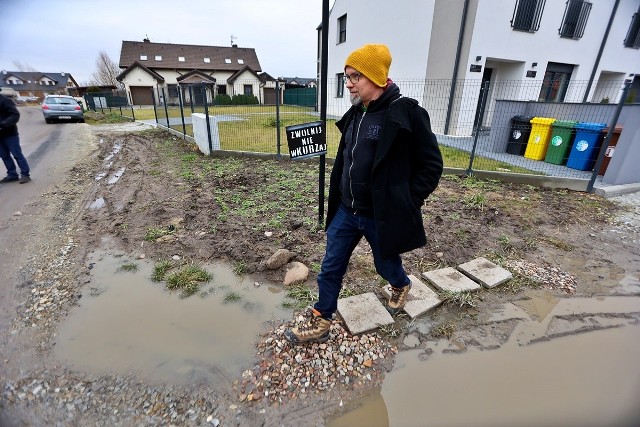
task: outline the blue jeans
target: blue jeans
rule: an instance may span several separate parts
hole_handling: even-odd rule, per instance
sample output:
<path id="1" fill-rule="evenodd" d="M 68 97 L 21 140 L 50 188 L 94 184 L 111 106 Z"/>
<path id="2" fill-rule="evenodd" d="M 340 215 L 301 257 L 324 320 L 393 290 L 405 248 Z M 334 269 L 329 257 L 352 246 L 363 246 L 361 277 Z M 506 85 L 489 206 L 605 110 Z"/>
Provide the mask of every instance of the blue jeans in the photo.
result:
<path id="1" fill-rule="evenodd" d="M 16 178 L 19 176 L 16 168 L 16 161 L 22 175 L 23 176 L 29 176 L 30 171 L 28 163 L 22 152 L 18 135 L 14 135 L 14 136 L 0 137 L 0 157 L 3 161 L 7 170 L 7 177 L 12 178 Z"/>
<path id="2" fill-rule="evenodd" d="M 380 254 L 380 246 L 377 238 L 376 227 L 374 218 L 356 215 L 349 211 L 341 204 L 327 231 L 327 239 L 326 250 L 319 275 L 317 279 L 319 288 L 319 300 L 313 307 L 320 312 L 324 318 L 330 319 L 337 309 L 337 302 L 342 285 L 342 281 L 347 269 L 350 257 L 354 249 L 364 235 L 372 250 L 376 270 L 379 275 L 395 287 L 402 287 L 411 283 L 403 268 L 401 258 L 399 254 L 389 258 L 383 258 Z"/>

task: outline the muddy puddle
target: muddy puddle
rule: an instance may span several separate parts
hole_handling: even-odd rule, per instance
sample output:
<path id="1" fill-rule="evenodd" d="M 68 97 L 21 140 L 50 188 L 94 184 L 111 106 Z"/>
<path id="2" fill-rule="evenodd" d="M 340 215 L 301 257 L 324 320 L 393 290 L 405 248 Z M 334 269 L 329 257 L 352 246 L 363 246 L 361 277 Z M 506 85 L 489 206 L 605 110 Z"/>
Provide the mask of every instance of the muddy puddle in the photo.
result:
<path id="1" fill-rule="evenodd" d="M 351 411 L 329 422 L 328 427 L 421 426 L 527 427 L 532 426 L 640 426 L 640 328 L 638 324 L 640 301 L 639 296 L 558 299 L 543 291 L 533 291 L 519 305 L 508 304 L 488 320 L 522 319 L 505 344 L 494 350 L 469 349 L 460 355 L 443 352 L 451 345 L 444 341 L 433 344 L 428 358 L 423 349 L 402 352 L 397 356 L 394 368 L 386 377 L 380 393 L 355 403 Z"/>
<path id="2" fill-rule="evenodd" d="M 291 313 L 280 308 L 285 295 L 279 289 L 262 284 L 256 288 L 256 282 L 247 277 L 237 277 L 228 266 L 220 264 L 203 266 L 213 275 L 213 279 L 201 288 L 202 293 L 186 298 L 165 289 L 165 284 L 151 281 L 153 266 L 150 262 L 129 259 L 102 252 L 92 255 L 91 285 L 60 326 L 53 355 L 73 367 L 92 372 L 125 374 L 134 373 L 159 380 L 184 381 L 199 379 L 220 379 L 220 375 L 234 377 L 244 369 L 251 367 L 255 341 L 267 321 L 290 318 Z M 122 266 L 133 263 L 137 266 L 137 271 L 123 271 Z"/>

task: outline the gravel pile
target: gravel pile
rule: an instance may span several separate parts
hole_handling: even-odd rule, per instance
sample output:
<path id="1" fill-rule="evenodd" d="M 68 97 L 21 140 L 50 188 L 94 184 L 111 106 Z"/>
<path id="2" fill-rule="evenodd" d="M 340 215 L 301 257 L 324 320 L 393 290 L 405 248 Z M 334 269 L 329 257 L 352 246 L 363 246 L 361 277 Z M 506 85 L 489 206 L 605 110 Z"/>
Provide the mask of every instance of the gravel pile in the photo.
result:
<path id="1" fill-rule="evenodd" d="M 353 336 L 348 333 L 339 320 L 333 322 L 330 329 L 330 339 L 325 343 L 317 343 L 297 345 L 290 344 L 284 337 L 285 330 L 305 320 L 305 314 L 299 314 L 294 321 L 280 326 L 274 330 L 263 335 L 257 346 L 257 355 L 259 363 L 255 368 L 244 372 L 242 381 L 236 385 L 240 401 L 259 401 L 263 399 L 280 404 L 292 398 L 315 394 L 341 386 L 357 388 L 364 383 L 374 381 L 381 381 L 384 373 L 390 366 L 392 355 L 397 354 L 397 348 L 389 344 L 376 333 L 370 333 Z"/>
<path id="2" fill-rule="evenodd" d="M 83 425 L 86 420 L 101 419 L 101 425 L 123 425 L 122 420 L 127 420 L 127 425 L 145 426 L 154 425 L 211 425 L 216 426 L 221 423 L 217 415 L 219 409 L 213 399 L 210 391 L 161 386 L 150 386 L 134 379 L 111 375 L 98 378 L 87 378 L 81 379 L 70 373 L 62 374 L 45 370 L 31 373 L 29 376 L 14 383 L 10 382 L 5 383 L 2 398 L 6 403 L 19 405 L 38 406 L 39 412 L 47 414 L 45 418 L 53 425 Z"/>
<path id="3" fill-rule="evenodd" d="M 561 290 L 569 294 L 575 293 L 577 286 L 577 281 L 575 277 L 567 273 L 556 267 L 546 265 L 542 266 L 523 260 L 508 260 L 505 266 L 521 275 L 541 284 L 544 288 L 556 290 Z"/>

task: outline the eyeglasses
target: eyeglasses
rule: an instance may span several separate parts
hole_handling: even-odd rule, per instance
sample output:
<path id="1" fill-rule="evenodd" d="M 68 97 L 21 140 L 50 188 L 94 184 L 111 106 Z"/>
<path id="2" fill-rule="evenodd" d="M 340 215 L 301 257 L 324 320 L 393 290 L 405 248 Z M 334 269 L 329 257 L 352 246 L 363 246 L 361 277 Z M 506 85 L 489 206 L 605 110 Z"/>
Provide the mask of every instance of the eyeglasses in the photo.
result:
<path id="1" fill-rule="evenodd" d="M 343 75 L 346 77 L 344 81 L 344 82 L 346 85 L 348 80 L 349 81 L 353 84 L 354 84 L 358 83 L 361 76 L 361 74 L 359 73 L 353 73 L 349 75 L 347 74 Z"/>

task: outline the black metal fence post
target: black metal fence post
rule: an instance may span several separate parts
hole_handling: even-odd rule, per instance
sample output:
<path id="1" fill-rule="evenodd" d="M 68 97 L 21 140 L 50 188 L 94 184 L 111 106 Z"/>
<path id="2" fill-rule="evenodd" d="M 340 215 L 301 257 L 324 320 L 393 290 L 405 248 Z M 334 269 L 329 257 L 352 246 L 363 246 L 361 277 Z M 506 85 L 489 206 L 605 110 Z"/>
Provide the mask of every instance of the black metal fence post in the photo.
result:
<path id="1" fill-rule="evenodd" d="M 164 91 L 164 88 L 161 88 L 161 92 L 162 94 L 161 98 L 162 102 L 164 105 L 165 114 L 167 126 L 167 128 L 170 128 L 170 122 L 168 112 L 167 102 L 167 98 Z"/>
<path id="2" fill-rule="evenodd" d="M 184 113 L 183 106 L 184 108 L 183 95 L 182 90 L 178 90 L 179 107 L 181 116 L 183 132 L 183 139 L 186 139 L 186 127 Z"/>
<path id="3" fill-rule="evenodd" d="M 193 85 L 190 85 L 188 86 L 190 98 L 189 96 L 191 112 L 192 114 L 195 112 L 194 107 L 194 102 L 193 89 Z"/>
<path id="4" fill-rule="evenodd" d="M 626 100 L 631 84 L 632 80 L 626 80 L 623 87 L 622 94 L 614 113 L 611 119 L 606 137 L 604 139 L 596 161 L 594 167 L 591 177 L 585 192 L 592 193 L 595 181 L 599 173 L 599 171 L 604 160 L 605 154 L 614 131 L 622 108 Z"/>
<path id="5" fill-rule="evenodd" d="M 279 79 L 276 79 L 275 87 L 276 91 L 276 128 L 277 148 L 277 152 L 276 156 L 277 160 L 281 160 L 282 156 L 281 155 L 281 145 L 280 122 L 280 90 Z"/>
<path id="6" fill-rule="evenodd" d="M 207 100 L 206 85 L 202 84 L 203 91 L 204 93 L 203 100 L 205 115 L 205 119 L 207 130 L 208 141 L 210 154 L 210 156 L 213 150 L 212 138 L 210 126 L 211 126 Z"/>
<path id="7" fill-rule="evenodd" d="M 488 96 L 490 81 L 485 81 L 482 85 L 481 90 L 482 96 L 479 117 L 474 130 L 474 138 L 472 150 L 470 155 L 470 159 L 468 168 L 466 172 L 466 176 L 471 176 L 473 172 L 473 163 L 477 146 L 479 135 L 482 128 L 482 124 L 486 106 L 486 103 Z"/>
<path id="8" fill-rule="evenodd" d="M 153 107 L 154 109 L 154 114 L 156 123 L 158 123 L 158 118 L 156 106 L 156 97 L 153 88 L 150 88 L 152 96 Z"/>

